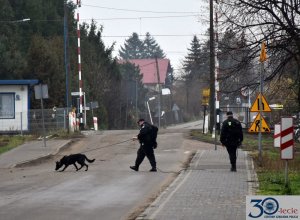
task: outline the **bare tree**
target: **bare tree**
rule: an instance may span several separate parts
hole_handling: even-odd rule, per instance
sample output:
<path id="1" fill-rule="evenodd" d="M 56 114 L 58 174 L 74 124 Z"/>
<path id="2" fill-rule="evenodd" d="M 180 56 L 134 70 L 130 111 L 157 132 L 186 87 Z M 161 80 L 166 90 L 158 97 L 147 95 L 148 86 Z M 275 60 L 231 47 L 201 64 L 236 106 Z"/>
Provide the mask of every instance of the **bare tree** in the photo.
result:
<path id="1" fill-rule="evenodd" d="M 248 52 L 246 57 L 235 65 L 235 68 L 231 68 L 231 74 L 242 68 L 247 66 L 246 63 L 258 64 L 259 53 L 261 48 L 260 46 L 263 41 L 265 41 L 267 46 L 268 59 L 266 63 L 266 68 L 268 70 L 264 76 L 264 81 L 270 81 L 276 77 L 277 80 L 286 73 L 292 62 L 297 68 L 296 74 L 292 76 L 299 86 L 299 69 L 300 63 L 299 59 L 300 49 L 300 30 L 299 28 L 300 14 L 299 8 L 300 4 L 300 0 L 222 0 L 219 4 L 219 11 L 222 16 L 220 20 L 222 22 L 221 26 L 224 30 L 229 28 L 235 33 L 236 37 L 242 37 L 243 34 L 245 38 L 244 44 L 240 46 L 247 48 Z M 244 82 L 241 86 L 255 86 L 257 82 L 254 77 L 253 80 Z M 298 103 L 300 103 L 300 88 L 298 85 Z"/>

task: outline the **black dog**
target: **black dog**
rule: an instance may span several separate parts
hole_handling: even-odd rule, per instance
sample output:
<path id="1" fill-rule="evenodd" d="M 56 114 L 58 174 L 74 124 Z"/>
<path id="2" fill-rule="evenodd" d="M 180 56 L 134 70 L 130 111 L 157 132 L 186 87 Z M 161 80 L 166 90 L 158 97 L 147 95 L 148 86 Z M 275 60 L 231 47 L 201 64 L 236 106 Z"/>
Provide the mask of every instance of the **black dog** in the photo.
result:
<path id="1" fill-rule="evenodd" d="M 56 166 L 55 170 L 58 171 L 56 170 L 60 169 L 64 164 L 65 166 L 60 172 L 64 171 L 69 165 L 73 164 L 75 167 L 77 172 L 79 170 L 84 166 L 86 166 L 86 171 L 88 170 L 88 166 L 85 162 L 86 159 L 90 164 L 96 160 L 94 159 L 91 160 L 86 157 L 86 155 L 82 154 L 72 154 L 68 156 L 64 156 L 60 161 L 56 161 Z M 80 164 L 81 166 L 79 169 L 76 165 L 76 162 Z"/>

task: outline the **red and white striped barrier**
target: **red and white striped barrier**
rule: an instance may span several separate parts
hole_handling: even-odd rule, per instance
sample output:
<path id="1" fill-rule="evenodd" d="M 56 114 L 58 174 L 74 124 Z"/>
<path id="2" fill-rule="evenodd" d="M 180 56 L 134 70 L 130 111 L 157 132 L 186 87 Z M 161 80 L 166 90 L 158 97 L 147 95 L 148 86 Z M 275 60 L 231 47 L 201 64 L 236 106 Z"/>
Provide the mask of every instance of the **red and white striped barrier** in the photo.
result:
<path id="1" fill-rule="evenodd" d="M 293 124 L 293 118 L 291 117 L 282 117 L 281 120 L 281 133 L 280 131 L 281 141 L 280 147 L 281 153 L 281 159 L 285 160 L 289 160 L 293 159 L 294 155 L 293 156 L 294 150 L 294 142 L 293 135 L 294 131 Z"/>
<path id="2" fill-rule="evenodd" d="M 73 131 L 77 130 L 76 125 L 76 113 L 74 112 L 69 112 L 69 125 L 70 131 L 75 132 Z"/>
<path id="3" fill-rule="evenodd" d="M 94 129 L 96 132 L 98 129 L 98 124 L 97 117 L 93 117 Z"/>
<path id="4" fill-rule="evenodd" d="M 275 124 L 274 131 L 274 147 L 276 147 L 280 148 L 281 141 L 281 137 L 280 132 L 281 132 L 281 128 L 280 124 Z"/>
<path id="5" fill-rule="evenodd" d="M 79 16 L 79 9 L 81 6 L 81 0 L 77 0 L 77 34 L 78 54 L 78 66 L 79 84 L 79 95 L 80 101 L 79 106 L 79 110 L 80 116 L 81 114 L 82 115 L 83 109 L 83 93 L 82 86 L 83 88 L 81 65 L 81 56 L 80 39 L 80 28 L 79 21 L 80 23 Z M 83 119 L 82 116 L 80 118 L 80 123 L 83 123 Z"/>

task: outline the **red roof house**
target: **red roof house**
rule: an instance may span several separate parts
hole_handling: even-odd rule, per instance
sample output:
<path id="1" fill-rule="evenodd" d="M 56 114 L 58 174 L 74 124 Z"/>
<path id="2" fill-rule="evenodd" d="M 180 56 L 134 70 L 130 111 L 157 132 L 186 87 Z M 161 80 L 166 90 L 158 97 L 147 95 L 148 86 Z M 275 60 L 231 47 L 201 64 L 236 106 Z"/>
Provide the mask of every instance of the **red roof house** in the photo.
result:
<path id="1" fill-rule="evenodd" d="M 127 61 L 138 66 L 143 77 L 142 81 L 144 85 L 151 85 L 158 84 L 158 79 L 156 61 L 155 59 L 131 59 Z M 171 71 L 170 60 L 168 59 L 157 59 L 158 68 L 159 76 L 159 84 L 165 84 L 166 77 Z M 125 61 L 120 61 L 123 62 L 127 62 Z"/>

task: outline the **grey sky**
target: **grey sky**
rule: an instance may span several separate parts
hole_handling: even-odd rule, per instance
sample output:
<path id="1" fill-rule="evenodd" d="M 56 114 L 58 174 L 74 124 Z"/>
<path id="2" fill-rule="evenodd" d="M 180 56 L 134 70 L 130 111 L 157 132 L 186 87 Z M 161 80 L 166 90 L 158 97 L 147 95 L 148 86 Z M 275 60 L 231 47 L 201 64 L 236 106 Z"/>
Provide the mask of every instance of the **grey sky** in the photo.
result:
<path id="1" fill-rule="evenodd" d="M 142 40 L 146 32 L 149 32 L 155 39 L 164 51 L 170 60 L 172 65 L 175 69 L 180 68 L 180 62 L 186 55 L 194 34 L 196 34 L 201 39 L 207 39 L 205 35 L 208 25 L 207 21 L 209 18 L 208 3 L 204 0 L 115 0 L 81 0 L 82 5 L 79 10 L 80 20 L 89 23 L 92 18 L 100 25 L 104 25 L 103 38 L 106 46 L 110 46 L 113 42 L 116 42 L 115 51 L 114 55 L 118 55 L 119 48 L 124 45 L 125 40 L 134 32 L 139 34 Z"/>

